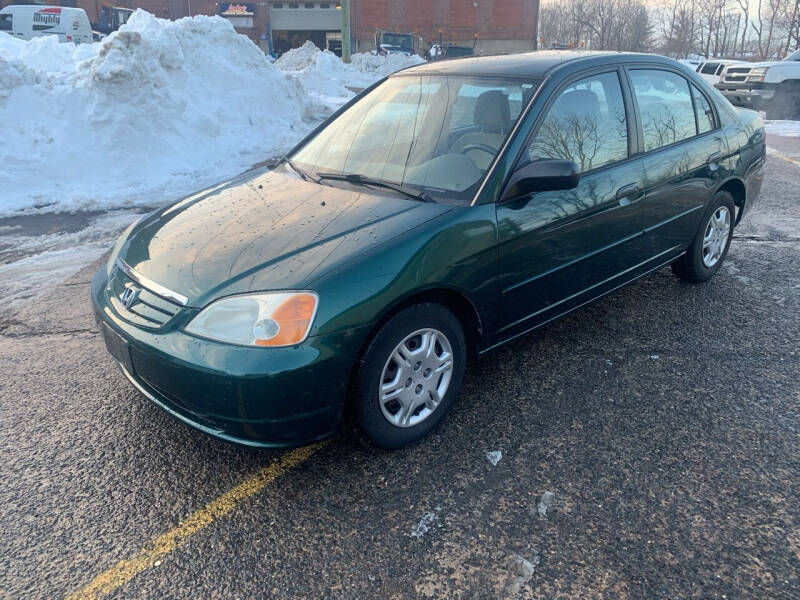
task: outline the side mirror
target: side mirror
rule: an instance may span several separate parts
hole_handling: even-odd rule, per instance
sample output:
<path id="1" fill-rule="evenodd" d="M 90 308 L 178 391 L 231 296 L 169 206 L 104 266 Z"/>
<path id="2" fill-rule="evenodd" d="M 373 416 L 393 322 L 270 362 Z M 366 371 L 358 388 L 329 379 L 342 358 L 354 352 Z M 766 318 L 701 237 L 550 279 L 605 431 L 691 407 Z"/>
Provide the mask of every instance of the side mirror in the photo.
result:
<path id="1" fill-rule="evenodd" d="M 578 184 L 580 177 L 577 166 L 572 160 L 554 159 L 545 159 L 530 162 L 516 170 L 512 175 L 505 189 L 502 199 L 504 201 L 526 196 L 536 192 L 553 191 L 574 189 Z"/>

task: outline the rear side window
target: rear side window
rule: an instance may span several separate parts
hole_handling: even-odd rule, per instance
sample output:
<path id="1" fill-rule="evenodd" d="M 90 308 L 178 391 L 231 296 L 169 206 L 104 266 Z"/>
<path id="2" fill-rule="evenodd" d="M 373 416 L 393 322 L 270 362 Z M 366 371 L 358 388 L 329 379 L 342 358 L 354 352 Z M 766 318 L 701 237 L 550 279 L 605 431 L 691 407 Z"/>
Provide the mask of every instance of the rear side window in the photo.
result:
<path id="1" fill-rule="evenodd" d="M 12 22 L 13 14 L 0 14 L 0 31 L 12 31 Z"/>
<path id="2" fill-rule="evenodd" d="M 568 159 L 575 162 L 582 173 L 608 164 L 626 159 L 628 155 L 627 123 L 623 98 L 619 80 L 616 72 L 591 76 L 571 84 L 561 92 L 549 110 L 527 150 L 528 158 L 532 161 L 543 159 Z"/>
<path id="3" fill-rule="evenodd" d="M 710 104 L 706 97 L 692 84 L 692 93 L 694 101 L 694 105 L 697 118 L 698 133 L 701 134 L 713 130 L 716 126 L 714 113 Z"/>
<path id="4" fill-rule="evenodd" d="M 658 70 L 632 70 L 630 74 L 641 117 L 646 151 L 651 151 L 680 141 L 695 136 L 697 132 L 693 104 L 688 82 L 682 77 L 673 72 Z"/>

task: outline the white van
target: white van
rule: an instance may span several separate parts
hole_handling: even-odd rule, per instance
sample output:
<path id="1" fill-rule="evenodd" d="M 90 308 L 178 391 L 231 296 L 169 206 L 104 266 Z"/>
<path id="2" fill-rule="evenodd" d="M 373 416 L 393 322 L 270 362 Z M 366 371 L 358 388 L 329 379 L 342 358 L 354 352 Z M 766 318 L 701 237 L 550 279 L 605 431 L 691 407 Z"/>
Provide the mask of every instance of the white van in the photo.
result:
<path id="1" fill-rule="evenodd" d="M 0 33 L 4 32 L 22 40 L 29 40 L 35 37 L 50 35 L 57 35 L 60 42 L 89 43 L 93 41 L 90 22 L 85 10 L 78 8 L 68 7 L 33 5 L 10 5 L 0 10 Z"/>

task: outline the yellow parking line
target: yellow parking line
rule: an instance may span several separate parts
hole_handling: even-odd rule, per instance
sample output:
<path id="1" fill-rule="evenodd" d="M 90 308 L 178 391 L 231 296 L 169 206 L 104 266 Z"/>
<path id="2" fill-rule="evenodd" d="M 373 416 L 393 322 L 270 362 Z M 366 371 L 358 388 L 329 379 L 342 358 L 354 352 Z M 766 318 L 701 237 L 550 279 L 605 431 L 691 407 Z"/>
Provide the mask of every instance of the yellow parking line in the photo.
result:
<path id="1" fill-rule="evenodd" d="M 800 161 L 784 154 L 781 152 L 773 148 L 769 148 L 773 151 L 769 153 L 783 160 L 793 164 L 800 167 Z"/>
<path id="2" fill-rule="evenodd" d="M 96 577 L 88 584 L 68 597 L 68 600 L 87 600 L 100 598 L 126 583 L 139 573 L 154 566 L 157 560 L 183 545 L 194 535 L 229 513 L 245 500 L 255 495 L 265 487 L 292 468 L 306 460 L 329 442 L 322 442 L 317 444 L 296 449 L 283 455 L 280 459 L 264 467 L 243 482 L 217 498 L 191 515 L 173 529 L 155 538 L 149 546 L 133 557 L 119 562 L 114 566 Z"/>

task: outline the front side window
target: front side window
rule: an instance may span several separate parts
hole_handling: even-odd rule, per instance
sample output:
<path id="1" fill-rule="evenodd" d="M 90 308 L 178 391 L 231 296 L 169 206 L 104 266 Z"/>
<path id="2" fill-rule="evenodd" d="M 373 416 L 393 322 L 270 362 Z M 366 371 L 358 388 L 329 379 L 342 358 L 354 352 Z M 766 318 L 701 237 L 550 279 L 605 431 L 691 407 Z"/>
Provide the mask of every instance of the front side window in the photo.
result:
<path id="1" fill-rule="evenodd" d="M 616 71 L 584 78 L 572 84 L 561 92 L 547 114 L 527 149 L 528 158 L 532 161 L 544 159 L 566 159 L 574 161 L 582 173 L 628 158 L 628 140 L 626 114 L 620 83 Z"/>
<path id="2" fill-rule="evenodd" d="M 390 78 L 358 101 L 291 156 L 296 165 L 313 174 L 349 174 L 418 189 L 437 199 L 470 200 L 486 173 L 536 86 L 533 82 L 493 77 L 432 75 L 428 76 L 401 75 Z"/>
<path id="3" fill-rule="evenodd" d="M 697 133 L 692 99 L 687 80 L 673 72 L 658 70 L 633 70 L 630 74 L 631 80 L 641 116 L 644 135 L 645 151 L 649 151 L 678 142 L 693 136 Z"/>

